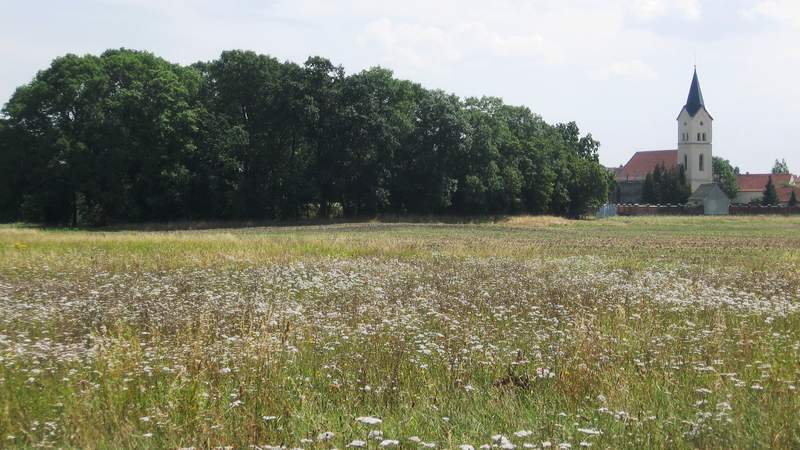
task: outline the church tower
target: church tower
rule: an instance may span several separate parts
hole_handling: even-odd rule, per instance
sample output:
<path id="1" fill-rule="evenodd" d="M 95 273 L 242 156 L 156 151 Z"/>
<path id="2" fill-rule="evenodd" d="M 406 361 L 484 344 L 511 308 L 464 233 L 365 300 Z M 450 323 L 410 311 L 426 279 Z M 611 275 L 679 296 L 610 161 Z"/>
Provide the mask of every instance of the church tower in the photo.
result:
<path id="1" fill-rule="evenodd" d="M 694 74 L 686 103 L 677 118 L 678 126 L 678 164 L 684 167 L 687 180 L 693 193 L 700 185 L 713 182 L 712 155 L 712 125 L 713 119 L 705 107 L 702 93 L 695 67 Z"/>

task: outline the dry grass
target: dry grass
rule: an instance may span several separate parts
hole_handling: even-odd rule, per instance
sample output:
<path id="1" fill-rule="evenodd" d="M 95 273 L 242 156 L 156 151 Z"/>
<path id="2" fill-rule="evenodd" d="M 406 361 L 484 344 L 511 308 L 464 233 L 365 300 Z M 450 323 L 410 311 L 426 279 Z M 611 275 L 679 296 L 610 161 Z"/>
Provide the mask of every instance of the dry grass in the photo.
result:
<path id="1" fill-rule="evenodd" d="M 503 225 L 511 227 L 530 227 L 563 226 L 573 225 L 575 222 L 561 217 L 541 216 L 511 216 L 499 222 Z"/>

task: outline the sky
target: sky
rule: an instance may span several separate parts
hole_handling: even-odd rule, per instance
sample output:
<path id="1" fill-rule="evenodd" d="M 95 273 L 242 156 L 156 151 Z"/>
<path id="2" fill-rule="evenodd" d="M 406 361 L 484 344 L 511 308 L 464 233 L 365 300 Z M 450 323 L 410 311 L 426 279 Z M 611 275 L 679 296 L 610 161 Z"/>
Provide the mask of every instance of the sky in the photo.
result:
<path id="1" fill-rule="evenodd" d="M 300 63 L 313 55 L 325 56 L 351 73 L 379 65 L 393 70 L 396 76 L 465 97 L 487 95 L 503 98 L 506 103 L 526 106 L 550 123 L 574 121 L 601 142 L 600 161 L 611 167 L 625 163 L 636 150 L 675 149 L 678 137 L 676 118 L 685 102 L 696 63 L 707 108 L 714 118 L 714 155 L 725 157 L 744 172 L 768 172 L 777 158 L 785 158 L 794 173 L 800 170 L 800 0 L 261 0 L 0 0 L 0 104 L 6 103 L 17 86 L 27 83 L 54 58 L 67 53 L 98 54 L 106 49 L 123 47 L 149 51 L 180 64 L 211 60 L 227 49 L 245 49 Z"/>

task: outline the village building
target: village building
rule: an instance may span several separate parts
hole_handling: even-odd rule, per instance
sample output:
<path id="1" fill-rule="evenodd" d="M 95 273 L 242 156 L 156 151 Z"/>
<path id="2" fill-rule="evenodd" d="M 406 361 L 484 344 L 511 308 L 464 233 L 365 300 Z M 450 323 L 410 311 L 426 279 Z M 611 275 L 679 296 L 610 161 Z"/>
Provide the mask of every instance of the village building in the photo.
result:
<path id="1" fill-rule="evenodd" d="M 682 166 L 692 192 L 696 193 L 701 186 L 717 182 L 713 173 L 713 118 L 706 107 L 696 69 L 695 69 L 686 102 L 677 118 L 677 149 L 637 151 L 625 165 L 611 169 L 617 184 L 612 196 L 613 203 L 640 203 L 645 179 L 659 164 L 668 170 Z M 781 203 L 789 202 L 792 190 L 797 190 L 796 195 L 800 198 L 800 189 L 798 176 L 790 174 L 746 174 L 737 176 L 740 193 L 730 202 L 735 203 L 750 203 L 761 198 L 769 178 L 771 175 Z M 705 187 L 703 194 L 707 194 L 715 190 Z"/>
<path id="2" fill-rule="evenodd" d="M 788 204 L 792 191 L 796 190 L 796 197 L 800 200 L 800 186 L 797 185 L 800 180 L 796 175 L 790 174 L 741 174 L 737 176 L 737 183 L 739 187 L 739 192 L 733 203 L 738 203 L 745 204 L 757 201 L 762 198 L 766 185 L 771 177 L 777 193 L 779 200 L 782 204 Z"/>
<path id="3" fill-rule="evenodd" d="M 718 183 L 707 183 L 698 187 L 688 199 L 687 204 L 691 206 L 703 206 L 704 215 L 727 215 L 731 202 L 727 195 L 720 187 Z"/>

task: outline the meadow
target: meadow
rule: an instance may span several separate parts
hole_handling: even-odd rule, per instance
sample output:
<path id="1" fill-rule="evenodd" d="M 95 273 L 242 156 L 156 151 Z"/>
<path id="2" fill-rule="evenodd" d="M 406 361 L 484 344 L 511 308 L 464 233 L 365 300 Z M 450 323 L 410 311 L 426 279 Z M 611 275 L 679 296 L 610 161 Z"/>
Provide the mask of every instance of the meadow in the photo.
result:
<path id="1" fill-rule="evenodd" d="M 316 449 L 349 448 L 456 449 L 800 448 L 800 217 L 671 217 L 570 221 L 555 218 L 517 217 L 477 223 L 368 223 L 162 231 L 134 230 L 50 230 L 12 225 L 0 226 L 0 448 L 151 448 Z"/>

